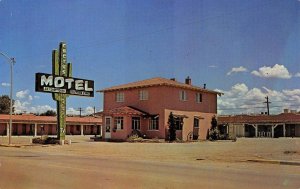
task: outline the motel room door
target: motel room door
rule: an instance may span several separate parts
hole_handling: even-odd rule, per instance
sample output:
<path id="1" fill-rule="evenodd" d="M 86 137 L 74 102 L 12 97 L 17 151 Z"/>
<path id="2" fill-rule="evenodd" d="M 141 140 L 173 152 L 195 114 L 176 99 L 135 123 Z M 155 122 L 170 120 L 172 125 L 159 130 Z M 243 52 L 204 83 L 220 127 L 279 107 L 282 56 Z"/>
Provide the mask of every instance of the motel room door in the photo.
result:
<path id="1" fill-rule="evenodd" d="M 111 131 L 112 121 L 112 117 L 105 117 L 105 136 L 104 134 L 105 139 L 110 139 L 111 137 Z"/>

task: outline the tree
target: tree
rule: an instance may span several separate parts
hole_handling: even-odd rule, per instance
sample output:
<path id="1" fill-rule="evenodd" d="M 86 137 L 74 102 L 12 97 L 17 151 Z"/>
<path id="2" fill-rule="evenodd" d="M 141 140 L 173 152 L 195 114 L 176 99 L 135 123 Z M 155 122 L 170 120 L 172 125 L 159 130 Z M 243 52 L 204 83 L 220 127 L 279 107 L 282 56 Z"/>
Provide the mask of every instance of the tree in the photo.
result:
<path id="1" fill-rule="evenodd" d="M 172 112 L 171 112 L 169 116 L 168 122 L 169 126 L 169 141 L 171 142 L 175 140 L 176 140 L 176 132 L 175 119 Z"/>
<path id="2" fill-rule="evenodd" d="M 217 120 L 215 116 L 213 116 L 212 119 L 211 124 L 211 128 L 209 132 L 209 139 L 211 140 L 215 140 L 219 139 L 219 131 L 217 127 Z"/>
<path id="3" fill-rule="evenodd" d="M 46 112 L 40 114 L 40 116 L 56 116 L 57 115 L 55 111 L 51 110 L 47 110 Z"/>
<path id="4" fill-rule="evenodd" d="M 211 125 L 211 129 L 215 129 L 217 126 L 217 120 L 215 116 L 212 117 Z"/>
<path id="5" fill-rule="evenodd" d="M 9 114 L 10 112 L 10 99 L 8 95 L 4 95 L 0 96 L 0 113 L 3 114 Z M 12 102 L 12 105 L 14 105 L 14 99 Z M 14 112 L 14 108 L 13 107 L 12 112 Z"/>

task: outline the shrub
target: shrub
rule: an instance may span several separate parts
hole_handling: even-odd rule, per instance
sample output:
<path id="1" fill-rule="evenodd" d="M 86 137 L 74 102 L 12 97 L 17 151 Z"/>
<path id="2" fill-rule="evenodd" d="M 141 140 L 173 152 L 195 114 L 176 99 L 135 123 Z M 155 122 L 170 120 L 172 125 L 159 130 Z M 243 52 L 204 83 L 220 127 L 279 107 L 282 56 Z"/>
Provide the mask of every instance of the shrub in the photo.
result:
<path id="1" fill-rule="evenodd" d="M 59 144 L 59 140 L 57 138 L 49 137 L 45 137 L 41 138 L 33 138 L 32 143 L 39 144 Z"/>

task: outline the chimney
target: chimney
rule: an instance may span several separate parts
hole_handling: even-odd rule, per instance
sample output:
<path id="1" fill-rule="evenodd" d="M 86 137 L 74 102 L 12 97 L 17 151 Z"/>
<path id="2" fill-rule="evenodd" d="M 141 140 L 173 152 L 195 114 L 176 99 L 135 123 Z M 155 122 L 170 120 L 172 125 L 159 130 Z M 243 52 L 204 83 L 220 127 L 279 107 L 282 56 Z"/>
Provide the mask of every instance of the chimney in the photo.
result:
<path id="1" fill-rule="evenodd" d="M 204 84 L 203 88 L 206 89 L 206 84 Z"/>
<path id="2" fill-rule="evenodd" d="M 191 78 L 188 76 L 185 80 L 185 84 L 191 85 Z"/>
<path id="3" fill-rule="evenodd" d="M 289 109 L 284 109 L 284 113 L 289 113 Z"/>
<path id="4" fill-rule="evenodd" d="M 169 80 L 176 81 L 176 79 L 174 78 L 169 78 L 171 79 Z"/>

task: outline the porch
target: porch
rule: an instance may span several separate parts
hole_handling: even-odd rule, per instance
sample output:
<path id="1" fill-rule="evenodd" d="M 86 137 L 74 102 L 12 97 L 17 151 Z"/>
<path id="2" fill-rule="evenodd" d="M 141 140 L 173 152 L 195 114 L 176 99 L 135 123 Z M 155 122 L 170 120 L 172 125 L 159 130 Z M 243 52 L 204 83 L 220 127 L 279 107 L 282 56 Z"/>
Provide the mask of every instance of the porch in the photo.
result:
<path id="1" fill-rule="evenodd" d="M 282 123 L 272 124 L 268 123 L 264 124 L 249 124 L 245 123 L 247 124 L 231 124 L 223 125 L 223 130 L 224 128 L 226 129 L 226 133 L 232 138 L 237 137 L 260 138 L 269 138 L 290 137 L 300 137 L 300 124 L 288 124 Z"/>

